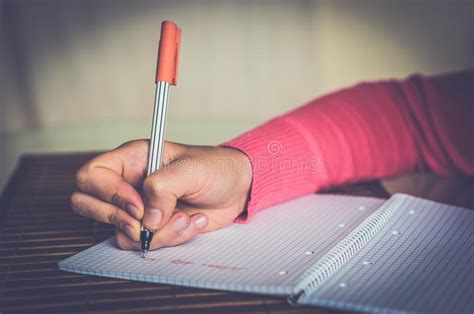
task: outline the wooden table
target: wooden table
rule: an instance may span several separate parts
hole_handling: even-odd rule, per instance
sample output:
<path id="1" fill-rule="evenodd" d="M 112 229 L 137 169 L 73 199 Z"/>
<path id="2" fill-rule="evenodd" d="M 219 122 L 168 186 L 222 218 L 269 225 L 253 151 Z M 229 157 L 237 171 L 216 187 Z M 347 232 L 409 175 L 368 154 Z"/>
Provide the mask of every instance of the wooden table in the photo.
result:
<path id="1" fill-rule="evenodd" d="M 88 276 L 59 271 L 56 265 L 59 261 L 102 241 L 114 234 L 114 227 L 79 216 L 72 212 L 69 202 L 69 197 L 74 187 L 73 176 L 77 169 L 95 154 L 58 154 L 54 155 L 35 155 L 22 157 L 17 168 L 0 200 L 1 211 L 0 236 L 0 272 L 1 278 L 0 313 L 17 312 L 139 312 L 206 313 L 324 313 L 328 310 L 311 307 L 295 307 L 288 305 L 285 299 L 273 297 L 162 285 Z M 388 193 L 379 182 L 370 182 L 342 187 L 328 192 L 358 195 L 388 197 Z"/>

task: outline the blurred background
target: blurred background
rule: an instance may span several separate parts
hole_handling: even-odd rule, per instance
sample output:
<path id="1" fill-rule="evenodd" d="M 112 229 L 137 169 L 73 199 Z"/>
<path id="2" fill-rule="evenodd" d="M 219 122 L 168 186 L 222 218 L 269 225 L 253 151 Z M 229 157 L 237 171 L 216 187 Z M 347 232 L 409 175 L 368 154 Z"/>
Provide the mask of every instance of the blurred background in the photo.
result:
<path id="1" fill-rule="evenodd" d="M 149 137 L 154 91 L 154 78 L 161 21 L 167 19 L 176 22 L 183 29 L 178 85 L 171 92 L 166 135 L 169 140 L 194 144 L 215 144 L 227 140 L 272 117 L 304 103 L 312 98 L 359 81 L 406 76 L 415 72 L 430 74 L 474 67 L 474 1 L 443 0 L 439 1 L 349 1 L 297 1 L 134 1 L 34 0 L 14 1 L 0 0 L 0 191 L 11 173 L 19 156 L 24 153 L 99 150 L 110 150 L 127 140 Z"/>

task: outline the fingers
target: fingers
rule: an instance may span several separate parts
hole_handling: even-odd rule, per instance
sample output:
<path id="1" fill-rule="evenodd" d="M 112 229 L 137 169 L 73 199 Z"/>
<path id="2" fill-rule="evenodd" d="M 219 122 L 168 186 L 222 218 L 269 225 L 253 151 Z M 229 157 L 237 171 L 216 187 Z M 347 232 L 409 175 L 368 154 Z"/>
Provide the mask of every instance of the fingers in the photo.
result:
<path id="1" fill-rule="evenodd" d="M 143 186 L 143 190 L 145 205 L 145 210 L 143 218 L 143 225 L 152 230 L 158 230 L 168 223 L 176 207 L 177 200 L 185 194 L 190 193 L 195 189 L 196 178 L 193 176 L 191 171 L 187 171 L 185 161 L 179 160 L 168 164 L 145 179 Z"/>
<path id="2" fill-rule="evenodd" d="M 208 232 L 214 231 L 225 227 L 233 223 L 238 216 L 239 216 L 241 212 L 238 207 L 232 207 L 216 209 L 196 208 L 192 206 L 185 202 L 178 200 L 177 204 L 177 208 L 182 211 L 186 212 L 188 215 L 192 216 L 200 213 L 207 216 L 208 220 L 207 225 L 202 231 L 203 233 Z"/>
<path id="3" fill-rule="evenodd" d="M 71 197 L 71 203 L 74 211 L 79 214 L 96 220 L 101 222 L 113 224 L 117 226 L 121 230 L 128 235 L 129 238 L 135 241 L 139 241 L 140 227 L 140 222 L 131 216 L 124 210 L 112 204 L 100 200 L 90 195 L 79 192 L 74 192 Z"/>
<path id="4" fill-rule="evenodd" d="M 116 206 L 121 208 L 137 219 L 140 220 L 143 216 L 143 202 L 140 196 L 133 186 L 123 180 L 121 176 L 112 170 L 101 166 L 97 166 L 93 167 L 85 166 L 76 174 L 76 182 L 77 188 L 81 191 L 95 196 L 102 200 L 113 204 Z"/>
<path id="5" fill-rule="evenodd" d="M 72 208 L 79 214 L 99 221 L 113 224 L 117 226 L 117 239 L 119 247 L 128 248 L 135 248 L 139 245 L 140 221 L 144 216 L 144 204 L 142 198 L 135 187 L 141 186 L 145 175 L 148 150 L 148 140 L 140 140 L 123 144 L 114 150 L 96 157 L 79 170 L 76 176 L 76 184 L 79 191 L 75 192 L 71 197 Z M 150 180 L 146 194 L 149 200 L 146 220 L 151 222 L 144 225 L 156 230 L 163 225 L 163 230 L 158 231 L 155 239 L 152 243 L 152 249 L 169 245 L 175 245 L 187 241 L 200 232 L 200 228 L 204 229 L 208 218 L 196 215 L 192 217 L 184 213 L 177 213 L 173 215 L 176 205 L 176 200 L 182 192 L 174 185 L 170 185 L 171 190 L 167 189 L 168 184 L 162 186 L 161 182 L 169 181 L 170 176 L 164 176 L 158 181 Z M 165 142 L 163 164 L 167 167 L 188 150 L 187 146 L 180 144 Z M 171 170 L 176 173 L 174 165 Z M 187 183 L 181 178 L 179 182 Z"/>
<path id="6" fill-rule="evenodd" d="M 144 207 L 142 199 L 134 186 L 140 186 L 145 175 L 148 149 L 148 141 L 144 140 L 138 140 L 123 144 L 114 150 L 101 155 L 91 160 L 76 173 L 76 186 L 82 192 L 93 195 L 100 199 L 113 204 L 125 210 L 138 220 L 142 219 L 143 215 Z M 164 160 L 165 164 L 169 163 L 186 151 L 186 146 L 180 144 L 165 142 Z"/>
<path id="7" fill-rule="evenodd" d="M 190 216 L 183 212 L 175 212 L 168 223 L 155 233 L 152 241 L 150 247 L 151 250 L 155 250 L 159 248 L 178 245 L 189 241 L 204 230 L 208 223 L 208 219 L 206 215 L 202 214 L 197 214 Z M 141 250 L 140 242 L 131 240 L 121 229 L 117 229 L 115 240 L 118 247 L 125 250 Z"/>
<path id="8" fill-rule="evenodd" d="M 197 214 L 190 216 L 190 221 L 188 227 L 182 231 L 177 234 L 179 235 L 175 238 L 170 242 L 165 246 L 175 246 L 187 242 L 191 240 L 196 236 L 201 233 L 206 229 L 209 220 L 207 216 L 203 214 Z M 160 244 L 158 239 L 156 248 L 160 248 L 161 242 Z M 155 250 L 152 243 L 151 247 Z"/>
<path id="9" fill-rule="evenodd" d="M 87 163 L 81 170 L 86 169 L 92 169 L 96 167 L 100 167 L 109 169 L 124 179 L 123 180 L 133 186 L 140 186 L 146 171 L 148 148 L 148 140 L 137 140 L 125 143 L 113 150 L 96 157 Z"/>

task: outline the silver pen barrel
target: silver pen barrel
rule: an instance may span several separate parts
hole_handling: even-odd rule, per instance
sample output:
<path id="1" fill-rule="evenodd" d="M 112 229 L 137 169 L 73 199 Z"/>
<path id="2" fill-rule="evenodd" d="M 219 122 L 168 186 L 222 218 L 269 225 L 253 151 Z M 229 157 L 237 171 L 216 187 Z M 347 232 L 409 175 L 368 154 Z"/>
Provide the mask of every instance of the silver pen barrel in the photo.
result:
<path id="1" fill-rule="evenodd" d="M 168 101 L 169 88 L 170 84 L 165 81 L 158 81 L 156 85 L 155 94 L 155 98 L 153 114 L 151 135 L 150 139 L 148 161 L 147 172 L 147 176 L 151 175 L 154 172 L 161 168 L 164 145 L 164 141 L 166 117 Z M 141 231 L 141 246 L 143 258 L 146 258 L 146 253 L 150 248 L 150 244 L 155 231 L 148 229 L 142 224 Z"/>
<path id="2" fill-rule="evenodd" d="M 164 138 L 168 98 L 170 84 L 164 81 L 160 81 L 156 84 L 155 99 L 151 133 L 150 138 L 150 144 L 148 160 L 147 175 L 148 177 L 150 175 L 161 167 L 164 144 Z"/>

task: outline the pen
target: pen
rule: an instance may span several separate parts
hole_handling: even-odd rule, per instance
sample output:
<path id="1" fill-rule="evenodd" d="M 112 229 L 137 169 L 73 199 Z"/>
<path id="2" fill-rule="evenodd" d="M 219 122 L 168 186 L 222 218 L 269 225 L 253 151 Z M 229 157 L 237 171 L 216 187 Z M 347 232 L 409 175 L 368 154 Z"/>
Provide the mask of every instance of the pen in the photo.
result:
<path id="1" fill-rule="evenodd" d="M 170 85 L 177 85 L 177 73 L 179 57 L 181 30 L 177 25 L 169 21 L 163 21 L 161 27 L 161 35 L 159 45 L 155 83 L 156 83 L 155 92 L 155 96 L 152 125 L 148 158 L 147 173 L 147 177 L 161 167 L 164 142 L 164 136 L 169 89 Z M 145 227 L 142 221 L 140 237 L 142 254 L 143 258 L 146 258 L 146 253 L 150 248 L 150 244 L 156 231 Z"/>

